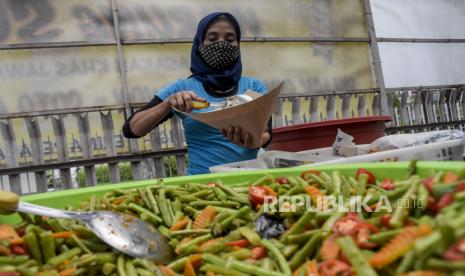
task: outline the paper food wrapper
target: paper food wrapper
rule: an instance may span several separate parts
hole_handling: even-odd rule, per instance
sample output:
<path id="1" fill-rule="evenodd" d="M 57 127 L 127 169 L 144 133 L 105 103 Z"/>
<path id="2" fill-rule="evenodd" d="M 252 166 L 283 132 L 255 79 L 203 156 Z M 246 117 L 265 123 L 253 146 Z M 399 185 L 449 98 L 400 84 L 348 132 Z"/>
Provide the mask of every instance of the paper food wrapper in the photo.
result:
<path id="1" fill-rule="evenodd" d="M 266 94 L 255 99 L 247 103 L 210 112 L 182 113 L 196 120 L 221 130 L 222 129 L 226 129 L 232 126 L 238 126 L 242 128 L 243 133 L 250 133 L 252 137 L 254 146 L 257 147 L 261 146 L 261 138 L 265 130 L 270 117 L 276 108 L 279 94 L 283 86 L 283 81 L 280 84 Z"/>

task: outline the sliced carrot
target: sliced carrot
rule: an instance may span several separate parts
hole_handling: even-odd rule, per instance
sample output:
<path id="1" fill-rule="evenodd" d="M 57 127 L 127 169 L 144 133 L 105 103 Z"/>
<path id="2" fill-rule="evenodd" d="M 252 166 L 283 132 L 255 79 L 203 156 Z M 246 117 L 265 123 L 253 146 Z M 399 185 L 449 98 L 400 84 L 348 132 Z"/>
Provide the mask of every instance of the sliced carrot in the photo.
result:
<path id="1" fill-rule="evenodd" d="M 435 271 L 431 270 L 422 270 L 418 271 L 414 271 L 404 274 L 406 276 L 436 276 L 445 275 L 440 272 Z"/>
<path id="2" fill-rule="evenodd" d="M 117 198 L 114 200 L 113 200 L 112 204 L 119 205 L 123 202 L 124 202 L 127 197 L 127 195 L 123 195 L 125 196 L 121 196 Z"/>
<path id="3" fill-rule="evenodd" d="M 312 185 L 309 185 L 304 188 L 307 193 L 308 194 L 309 194 L 314 204 L 318 204 L 319 201 L 321 201 L 322 206 L 320 207 L 324 210 L 325 210 L 329 208 L 329 204 L 327 199 L 325 196 L 319 189 Z"/>
<path id="4" fill-rule="evenodd" d="M 452 172 L 449 171 L 444 174 L 443 179 L 442 179 L 444 184 L 450 184 L 457 181 L 459 178 L 460 177 L 456 174 Z"/>
<path id="5" fill-rule="evenodd" d="M 0 245 L 0 254 L 4 256 L 8 256 L 12 254 L 11 253 L 10 249 L 9 249 L 6 247 L 2 245 Z"/>
<path id="6" fill-rule="evenodd" d="M 9 240 L 10 245 L 20 245 L 24 244 L 24 239 L 22 238 L 17 238 Z"/>
<path id="7" fill-rule="evenodd" d="M 62 238 L 64 239 L 69 238 L 74 234 L 75 234 L 74 232 L 70 231 L 65 231 L 61 232 L 57 232 L 52 234 L 52 237 L 56 238 L 59 239 L 57 238 Z"/>
<path id="8" fill-rule="evenodd" d="M 438 276 L 442 275 L 442 273 L 434 271 L 413 271 L 415 272 L 410 272 L 402 275 L 406 276 Z"/>
<path id="9" fill-rule="evenodd" d="M 201 256 L 203 255 L 199 254 L 193 254 L 188 257 L 188 260 L 194 268 L 196 268 L 200 267 L 201 263 Z"/>
<path id="10" fill-rule="evenodd" d="M 268 196 L 272 196 L 277 197 L 278 195 L 278 193 L 274 191 L 271 187 L 266 186 L 262 186 L 262 188 L 266 191 L 266 195 Z"/>
<path id="11" fill-rule="evenodd" d="M 320 253 L 323 261 L 328 261 L 337 259 L 338 256 L 340 251 L 340 248 L 336 241 L 337 237 L 337 236 L 333 234 L 324 240 L 324 241 L 321 248 Z"/>
<path id="12" fill-rule="evenodd" d="M 70 268 L 66 269 L 60 272 L 59 275 L 62 276 L 72 276 L 76 270 L 76 268 Z"/>
<path id="13" fill-rule="evenodd" d="M 319 276 L 318 268 L 317 263 L 315 260 L 310 260 L 312 261 L 308 261 L 305 263 L 307 271 L 307 276 Z"/>
<path id="14" fill-rule="evenodd" d="M 184 227 L 188 224 L 189 220 L 190 219 L 186 216 L 184 216 L 183 219 L 182 219 L 175 223 L 170 227 L 170 230 L 173 231 L 184 229 Z"/>
<path id="15" fill-rule="evenodd" d="M 392 239 L 383 247 L 375 254 L 371 257 L 370 262 L 371 265 L 376 268 L 381 268 L 387 265 L 392 263 L 405 254 L 414 244 L 415 240 L 421 237 L 428 235 L 432 232 L 432 228 L 428 225 L 420 225 L 417 227 L 408 227 L 398 234 Z"/>
<path id="16" fill-rule="evenodd" d="M 298 276 L 300 275 L 302 271 L 306 269 L 306 263 L 304 263 L 298 267 L 293 273 L 292 276 Z"/>
<path id="17" fill-rule="evenodd" d="M 0 227 L 0 241 L 13 239 L 20 238 L 19 236 L 12 225 L 8 224 L 1 224 Z"/>
<path id="18" fill-rule="evenodd" d="M 196 276 L 195 270 L 192 264 L 189 259 L 189 257 L 184 268 L 184 270 L 183 275 L 186 276 Z"/>
<path id="19" fill-rule="evenodd" d="M 65 259 L 63 262 L 63 266 L 66 267 L 69 265 L 70 261 L 69 259 Z"/>
<path id="20" fill-rule="evenodd" d="M 211 271 L 207 271 L 206 274 L 206 276 L 215 276 L 215 273 Z"/>
<path id="21" fill-rule="evenodd" d="M 312 174 L 317 176 L 320 175 L 321 172 L 316 170 L 309 170 L 302 172 L 300 176 L 303 180 L 307 181 L 310 180 L 308 176 Z"/>
<path id="22" fill-rule="evenodd" d="M 192 228 L 195 229 L 201 229 L 208 228 L 208 227 L 213 220 L 216 214 L 216 210 L 212 207 L 207 207 L 201 211 L 195 218 Z"/>
<path id="23" fill-rule="evenodd" d="M 170 268 L 166 266 L 160 265 L 159 267 L 162 272 L 168 276 L 173 276 L 175 275 L 174 271 Z"/>

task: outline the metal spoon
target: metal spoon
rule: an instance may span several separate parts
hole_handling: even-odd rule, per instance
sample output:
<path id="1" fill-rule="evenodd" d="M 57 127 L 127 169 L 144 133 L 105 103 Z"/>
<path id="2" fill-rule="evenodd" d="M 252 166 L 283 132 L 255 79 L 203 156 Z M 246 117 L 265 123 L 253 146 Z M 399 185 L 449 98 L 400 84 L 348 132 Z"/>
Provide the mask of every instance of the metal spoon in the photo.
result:
<path id="1" fill-rule="evenodd" d="M 238 105 L 246 103 L 252 101 L 253 99 L 252 97 L 244 94 L 240 94 L 229 98 L 225 101 L 219 102 L 198 102 L 194 101 L 193 104 L 193 108 L 196 109 L 213 108 L 209 111 L 215 111 L 222 108 L 229 107 L 234 105 Z"/>
<path id="2" fill-rule="evenodd" d="M 171 246 L 168 243 L 167 239 L 157 231 L 155 227 L 131 215 L 116 213 L 108 211 L 76 212 L 66 211 L 42 206 L 20 201 L 18 197 L 15 193 L 0 191 L 0 208 L 10 210 L 26 213 L 51 217 L 67 219 L 72 219 L 81 221 L 103 241 L 117 250 L 134 257 L 150 259 L 158 263 L 166 263 L 170 261 L 173 255 Z"/>

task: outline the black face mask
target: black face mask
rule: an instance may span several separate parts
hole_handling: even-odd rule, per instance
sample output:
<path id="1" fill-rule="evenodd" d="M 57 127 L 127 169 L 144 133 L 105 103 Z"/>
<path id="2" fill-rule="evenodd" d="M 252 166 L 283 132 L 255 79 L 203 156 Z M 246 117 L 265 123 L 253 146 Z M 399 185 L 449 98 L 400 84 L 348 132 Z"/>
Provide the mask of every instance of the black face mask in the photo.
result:
<path id="1" fill-rule="evenodd" d="M 240 50 L 238 46 L 235 46 L 228 42 L 221 41 L 217 42 L 207 45 L 203 44 L 199 46 L 199 51 L 201 56 L 208 66 L 214 69 L 219 70 L 224 69 L 232 65 L 240 55 Z"/>

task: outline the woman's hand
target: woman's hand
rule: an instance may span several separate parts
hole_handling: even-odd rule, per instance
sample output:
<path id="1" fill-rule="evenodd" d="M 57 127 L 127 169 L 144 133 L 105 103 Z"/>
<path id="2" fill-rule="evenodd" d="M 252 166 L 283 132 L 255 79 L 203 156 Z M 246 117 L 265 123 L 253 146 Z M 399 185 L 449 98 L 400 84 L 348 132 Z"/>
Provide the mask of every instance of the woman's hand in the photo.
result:
<path id="1" fill-rule="evenodd" d="M 192 109 L 192 102 L 194 101 L 198 101 L 203 102 L 206 100 L 196 95 L 194 92 L 190 91 L 180 91 L 182 92 L 177 92 L 177 93 L 170 96 L 166 101 L 170 104 L 171 108 L 174 108 L 180 111 L 189 113 Z"/>
<path id="2" fill-rule="evenodd" d="M 256 146 L 254 146 L 252 136 L 250 133 L 243 133 L 241 127 L 235 126 L 236 127 L 232 126 L 227 129 L 222 129 L 221 131 L 222 135 L 228 139 L 235 144 L 246 148 L 259 148 Z M 260 146 L 266 143 L 270 138 L 269 134 L 270 133 L 266 132 L 261 136 Z"/>

